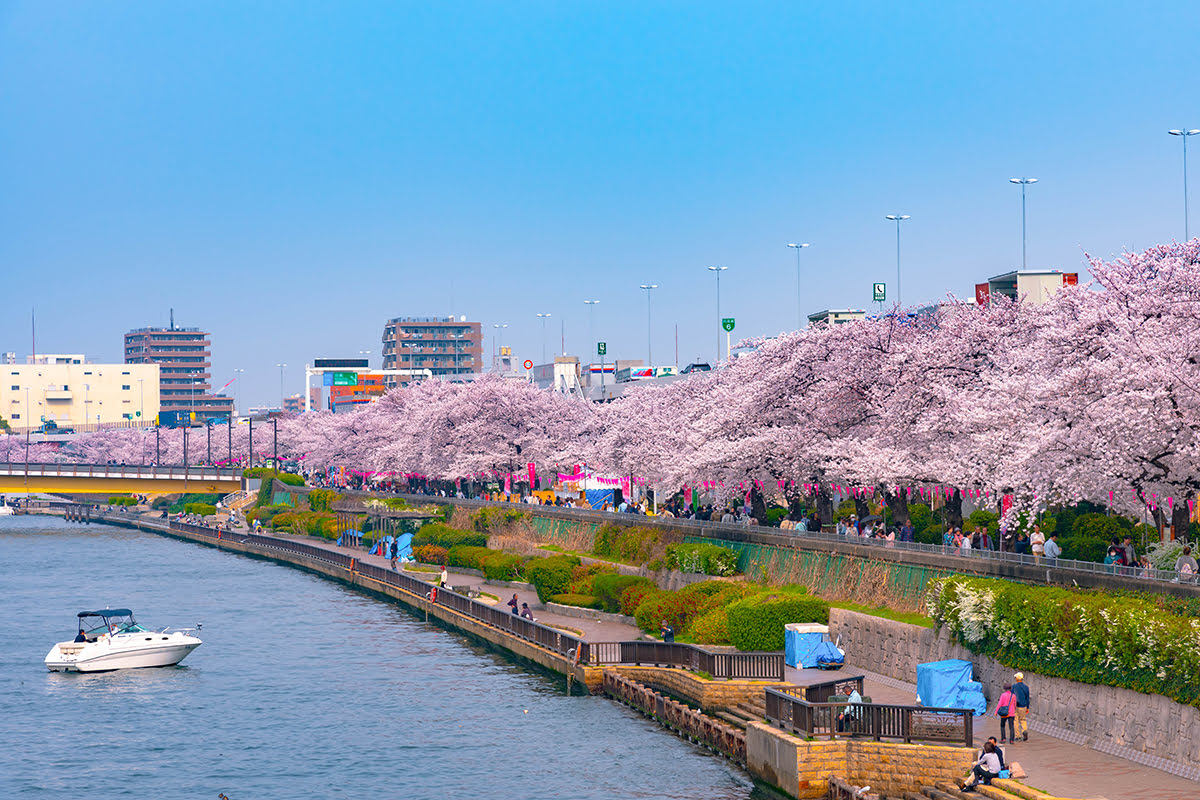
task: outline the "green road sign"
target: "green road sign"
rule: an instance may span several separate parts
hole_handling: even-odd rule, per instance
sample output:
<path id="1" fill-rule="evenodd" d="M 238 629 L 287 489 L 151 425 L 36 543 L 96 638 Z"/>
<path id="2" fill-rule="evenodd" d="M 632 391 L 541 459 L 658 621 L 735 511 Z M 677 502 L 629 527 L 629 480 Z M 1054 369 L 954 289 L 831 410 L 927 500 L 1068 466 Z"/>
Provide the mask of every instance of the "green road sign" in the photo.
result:
<path id="1" fill-rule="evenodd" d="M 597 355 L 606 355 L 607 350 L 607 346 L 606 342 L 597 342 Z"/>
<path id="2" fill-rule="evenodd" d="M 354 372 L 333 372 L 332 386 L 358 386 L 358 374 Z"/>
<path id="3" fill-rule="evenodd" d="M 138 417 L 142 416 L 141 415 L 141 411 L 136 411 L 135 414 Z"/>
<path id="4" fill-rule="evenodd" d="M 732 332 L 735 327 L 735 318 L 723 318 L 721 322 L 723 329 L 727 332 Z"/>
<path id="5" fill-rule="evenodd" d="M 873 283 L 873 301 L 878 302 L 884 302 L 886 299 L 886 283 Z"/>

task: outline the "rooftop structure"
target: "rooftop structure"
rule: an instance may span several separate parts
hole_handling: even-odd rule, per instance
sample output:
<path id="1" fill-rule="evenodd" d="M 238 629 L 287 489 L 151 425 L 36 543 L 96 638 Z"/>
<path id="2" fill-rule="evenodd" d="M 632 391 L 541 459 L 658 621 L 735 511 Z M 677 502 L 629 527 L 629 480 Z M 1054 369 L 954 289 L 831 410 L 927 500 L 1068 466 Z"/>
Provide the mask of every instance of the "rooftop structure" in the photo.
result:
<path id="1" fill-rule="evenodd" d="M 991 278 L 985 283 L 976 284 L 975 290 L 976 302 L 981 305 L 986 304 L 992 296 L 1002 295 L 1014 300 L 1021 298 L 1036 305 L 1044 303 L 1055 293 L 1064 286 L 1078 284 L 1078 273 L 1052 270 L 1021 270 L 1005 273 Z"/>

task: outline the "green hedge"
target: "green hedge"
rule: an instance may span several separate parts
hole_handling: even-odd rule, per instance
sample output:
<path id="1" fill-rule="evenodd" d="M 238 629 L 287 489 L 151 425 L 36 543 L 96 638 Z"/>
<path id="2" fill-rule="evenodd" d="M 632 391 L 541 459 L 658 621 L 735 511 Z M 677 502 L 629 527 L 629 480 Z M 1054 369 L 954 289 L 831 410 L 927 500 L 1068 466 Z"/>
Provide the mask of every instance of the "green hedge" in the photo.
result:
<path id="1" fill-rule="evenodd" d="M 189 514 L 193 514 L 201 516 L 210 516 L 215 515 L 216 511 L 215 505 L 200 502 L 186 503 L 184 509 L 184 513 Z"/>
<path id="2" fill-rule="evenodd" d="M 729 640 L 734 646 L 743 651 L 776 651 L 784 649 L 785 625 L 791 623 L 827 623 L 829 618 L 829 603 L 804 594 L 801 587 L 787 587 L 750 596 L 727 606 Z"/>
<path id="3" fill-rule="evenodd" d="M 309 492 L 308 499 L 309 506 L 312 511 L 331 511 L 332 504 L 343 497 L 334 490 L 326 489 L 315 489 Z"/>
<path id="4" fill-rule="evenodd" d="M 580 559 L 575 556 L 560 555 L 544 558 L 533 558 L 524 569 L 527 581 L 535 586 L 540 600 L 544 602 L 555 595 L 565 593 L 573 578 L 573 568 L 581 564 Z"/>
<path id="5" fill-rule="evenodd" d="M 626 589 L 633 586 L 653 587 L 654 583 L 649 578 L 632 575 L 608 574 L 599 574 L 594 577 L 593 584 L 594 594 L 603 610 L 614 613 L 621 611 L 621 599 Z"/>
<path id="6" fill-rule="evenodd" d="M 691 585 L 677 591 L 653 591 L 646 595 L 633 614 L 640 628 L 646 632 L 657 633 L 664 621 L 671 624 L 677 635 L 686 635 L 693 621 L 714 608 L 722 607 L 744 595 L 748 588 L 745 584 L 716 581 L 706 581 Z"/>
<path id="7" fill-rule="evenodd" d="M 421 527 L 414 535 L 412 542 L 413 547 L 424 545 L 433 545 L 449 549 L 459 546 L 486 547 L 487 543 L 487 536 L 483 533 L 457 530 L 442 523 L 430 523 Z"/>
<path id="8" fill-rule="evenodd" d="M 483 561 L 494 552 L 483 546 L 459 545 L 449 548 L 447 556 L 447 565 L 481 570 Z"/>
<path id="9" fill-rule="evenodd" d="M 476 531 L 483 533 L 492 532 L 499 530 L 508 524 L 526 518 L 526 514 L 518 510 L 489 507 L 478 510 L 471 515 L 472 525 Z"/>
<path id="10" fill-rule="evenodd" d="M 1172 613 L 1153 602 L 1132 596 L 1025 585 L 1002 580 L 953 576 L 934 581 L 926 601 L 934 620 L 968 649 L 991 657 L 1012 668 L 1094 684 L 1116 686 L 1150 694 L 1161 694 L 1179 702 L 1200 707 L 1200 622 Z"/>
<path id="11" fill-rule="evenodd" d="M 555 595 L 551 598 L 551 602 L 578 607 L 599 609 L 600 605 L 597 597 L 590 595 L 567 593 Z"/>
<path id="12" fill-rule="evenodd" d="M 448 559 L 448 549 L 435 545 L 416 545 L 412 547 L 413 557 L 419 562 L 428 564 L 443 565 L 447 565 Z"/>
<path id="13" fill-rule="evenodd" d="M 305 482 L 303 477 L 299 475 L 288 473 L 278 473 L 274 476 L 275 479 L 284 484 L 290 486 L 304 486 Z"/>
<path id="14" fill-rule="evenodd" d="M 108 504 L 115 506 L 136 506 L 138 502 L 136 498 L 124 496 L 114 496 L 108 498 Z"/>
<path id="15" fill-rule="evenodd" d="M 692 623 L 689 630 L 690 637 L 696 644 L 727 645 L 731 644 L 729 633 L 728 612 L 726 607 L 718 607 L 709 610 L 696 618 Z"/>
<path id="16" fill-rule="evenodd" d="M 666 549 L 666 566 L 671 569 L 677 569 L 683 572 L 722 576 L 729 576 L 737 573 L 738 553 L 731 549 L 708 543 L 669 544 Z"/>
<path id="17" fill-rule="evenodd" d="M 481 567 L 487 580 L 496 581 L 515 581 L 521 579 L 525 562 L 520 556 L 499 551 L 492 551 L 492 554 L 481 561 Z"/>

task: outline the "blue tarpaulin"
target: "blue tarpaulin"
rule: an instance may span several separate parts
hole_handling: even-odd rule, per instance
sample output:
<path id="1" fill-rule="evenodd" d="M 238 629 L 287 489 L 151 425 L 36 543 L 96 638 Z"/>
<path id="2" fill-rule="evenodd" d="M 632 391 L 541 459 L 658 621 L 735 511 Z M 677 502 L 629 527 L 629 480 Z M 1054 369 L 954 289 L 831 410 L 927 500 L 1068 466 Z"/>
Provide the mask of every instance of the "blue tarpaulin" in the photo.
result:
<path id="1" fill-rule="evenodd" d="M 828 641 L 828 627 L 820 624 L 793 623 L 785 626 L 785 662 L 791 667 L 806 668 L 827 667 L 844 664 L 844 657 L 841 651 L 832 643 Z"/>
<path id="2" fill-rule="evenodd" d="M 600 509 L 605 502 L 612 504 L 614 493 L 614 489 L 589 489 L 585 491 L 586 501 L 591 508 L 596 509 Z"/>
<path id="3" fill-rule="evenodd" d="M 974 711 L 975 716 L 983 715 L 987 709 L 987 704 L 981 690 L 981 684 L 972 680 L 973 666 L 969 661 L 955 659 L 917 665 L 917 701 L 927 707 L 950 708 L 968 708 Z"/>

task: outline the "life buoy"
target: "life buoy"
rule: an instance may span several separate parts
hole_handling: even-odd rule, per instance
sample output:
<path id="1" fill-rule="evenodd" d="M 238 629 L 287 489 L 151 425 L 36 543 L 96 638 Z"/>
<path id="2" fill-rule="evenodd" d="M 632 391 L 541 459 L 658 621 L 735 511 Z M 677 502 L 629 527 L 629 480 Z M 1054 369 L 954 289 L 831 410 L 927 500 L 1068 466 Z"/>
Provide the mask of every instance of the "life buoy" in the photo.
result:
<path id="1" fill-rule="evenodd" d="M 433 586 L 428 594 L 429 598 L 432 602 L 437 602 L 438 586 Z"/>

